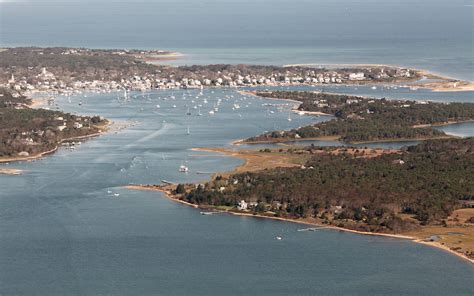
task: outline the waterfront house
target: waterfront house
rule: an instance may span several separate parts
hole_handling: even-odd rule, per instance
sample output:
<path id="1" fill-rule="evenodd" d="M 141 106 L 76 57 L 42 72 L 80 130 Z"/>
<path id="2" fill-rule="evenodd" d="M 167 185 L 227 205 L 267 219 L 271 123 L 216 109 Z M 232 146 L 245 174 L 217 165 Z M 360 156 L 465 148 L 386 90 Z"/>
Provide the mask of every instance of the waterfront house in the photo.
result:
<path id="1" fill-rule="evenodd" d="M 238 202 L 237 209 L 240 210 L 246 210 L 248 209 L 248 205 L 246 201 L 244 200 L 242 200 Z"/>
<path id="2" fill-rule="evenodd" d="M 365 78 L 365 74 L 363 72 L 360 72 L 356 73 L 350 73 L 349 76 L 349 80 L 363 80 Z"/>

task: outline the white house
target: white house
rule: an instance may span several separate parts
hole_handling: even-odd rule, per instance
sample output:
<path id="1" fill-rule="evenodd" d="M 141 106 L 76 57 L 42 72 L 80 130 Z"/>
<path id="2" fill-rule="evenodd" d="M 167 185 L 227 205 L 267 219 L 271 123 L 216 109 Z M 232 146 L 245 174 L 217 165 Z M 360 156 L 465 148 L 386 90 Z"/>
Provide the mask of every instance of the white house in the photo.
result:
<path id="1" fill-rule="evenodd" d="M 247 202 L 244 200 L 242 200 L 238 203 L 237 208 L 239 210 L 247 210 L 248 206 Z"/>
<path id="2" fill-rule="evenodd" d="M 350 73 L 349 76 L 349 80 L 361 80 L 365 79 L 365 74 L 363 72 L 360 72 L 356 73 Z"/>

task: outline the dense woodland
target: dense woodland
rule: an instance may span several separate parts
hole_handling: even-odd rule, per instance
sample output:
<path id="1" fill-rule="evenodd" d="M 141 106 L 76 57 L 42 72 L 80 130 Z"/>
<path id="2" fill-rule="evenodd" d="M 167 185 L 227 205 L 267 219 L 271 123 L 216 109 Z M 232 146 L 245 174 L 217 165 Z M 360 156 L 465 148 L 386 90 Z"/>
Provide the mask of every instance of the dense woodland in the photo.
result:
<path id="1" fill-rule="evenodd" d="M 278 91 L 276 92 L 257 92 L 260 97 L 290 99 L 302 102 L 298 110 L 305 111 L 321 112 L 334 115 L 336 119 L 283 132 L 276 131 L 248 139 L 248 141 L 263 141 L 288 138 L 293 139 L 298 137 L 307 138 L 326 136 L 340 136 L 343 141 L 350 142 L 358 142 L 382 140 L 424 138 L 445 136 L 444 132 L 428 127 L 413 127 L 417 125 L 442 124 L 451 121 L 474 120 L 474 103 L 447 103 L 421 102 L 401 100 L 374 99 L 345 95 L 311 92 L 292 92 Z"/>
<path id="2" fill-rule="evenodd" d="M 36 75 L 40 73 L 41 68 L 45 67 L 59 79 L 67 83 L 79 80 L 102 80 L 119 81 L 123 78 L 135 75 L 144 75 L 148 73 L 155 73 L 157 68 L 138 59 L 132 54 L 124 55 L 114 54 L 115 50 L 96 50 L 82 49 L 76 54 L 63 54 L 69 48 L 17 48 L 1 51 L 0 52 L 0 82 L 6 82 L 10 77 L 12 73 L 18 78 L 25 77 L 31 85 L 37 80 Z"/>
<path id="3" fill-rule="evenodd" d="M 21 153 L 23 156 L 32 155 L 51 150 L 57 146 L 61 140 L 72 137 L 83 136 L 93 134 L 99 131 L 99 126 L 105 124 L 106 121 L 97 116 L 93 117 L 78 116 L 57 111 L 53 111 L 42 109 L 31 109 L 25 106 L 30 100 L 18 94 L 14 94 L 9 90 L 0 88 L 0 157 L 12 157 L 17 156 Z M 83 126 L 79 128 L 74 126 L 77 122 Z"/>
<path id="4" fill-rule="evenodd" d="M 420 224 L 439 223 L 455 209 L 474 200 L 474 138 L 460 139 L 433 140 L 409 147 L 398 153 L 390 153 L 375 157 L 364 157 L 364 152 L 331 154 L 331 151 L 338 148 L 309 147 L 301 150 L 288 150 L 280 153 L 305 153 L 313 156 L 302 168 L 280 168 L 237 174 L 224 178 L 219 176 L 212 181 L 184 193 L 183 186 L 178 186 L 177 192 L 181 199 L 201 205 L 236 206 L 240 200 L 256 203 L 250 212 L 263 213 L 270 211 L 273 216 L 296 218 L 312 217 L 320 219 L 324 223 L 371 231 L 395 232 L 415 228 Z"/>

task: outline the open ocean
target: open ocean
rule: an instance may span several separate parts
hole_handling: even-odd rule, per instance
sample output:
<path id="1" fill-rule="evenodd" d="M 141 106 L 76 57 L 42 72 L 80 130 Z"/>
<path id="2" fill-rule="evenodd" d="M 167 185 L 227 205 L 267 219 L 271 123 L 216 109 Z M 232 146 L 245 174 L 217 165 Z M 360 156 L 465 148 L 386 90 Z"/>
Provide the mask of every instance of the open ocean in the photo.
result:
<path id="1" fill-rule="evenodd" d="M 0 3 L 0 46 L 14 46 L 27 45 L 50 46 L 54 45 L 103 48 L 167 49 L 184 53 L 186 57 L 174 64 L 243 63 L 261 64 L 332 63 L 379 63 L 415 67 L 470 81 L 474 81 L 473 48 L 473 0 L 302 0 L 136 0 L 10 0 L 6 3 Z"/>

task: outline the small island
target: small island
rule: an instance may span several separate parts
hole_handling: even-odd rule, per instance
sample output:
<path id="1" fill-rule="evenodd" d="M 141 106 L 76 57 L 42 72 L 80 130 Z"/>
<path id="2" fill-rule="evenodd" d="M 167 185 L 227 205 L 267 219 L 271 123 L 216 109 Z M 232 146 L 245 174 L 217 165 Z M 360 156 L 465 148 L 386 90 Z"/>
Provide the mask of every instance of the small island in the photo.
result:
<path id="1" fill-rule="evenodd" d="M 286 131 L 273 131 L 241 141 L 247 143 L 282 142 L 300 140 L 340 140 L 347 143 L 360 143 L 382 141 L 422 140 L 440 138 L 449 138 L 450 136 L 439 130 L 432 128 L 434 126 L 474 120 L 474 103 L 438 103 L 427 101 L 393 100 L 369 98 L 356 96 L 318 92 L 298 91 L 275 91 L 271 92 L 259 91 L 252 94 L 265 98 L 283 99 L 293 101 L 299 105 L 294 111 L 302 115 L 306 114 L 313 115 L 333 115 L 335 119 Z"/>

